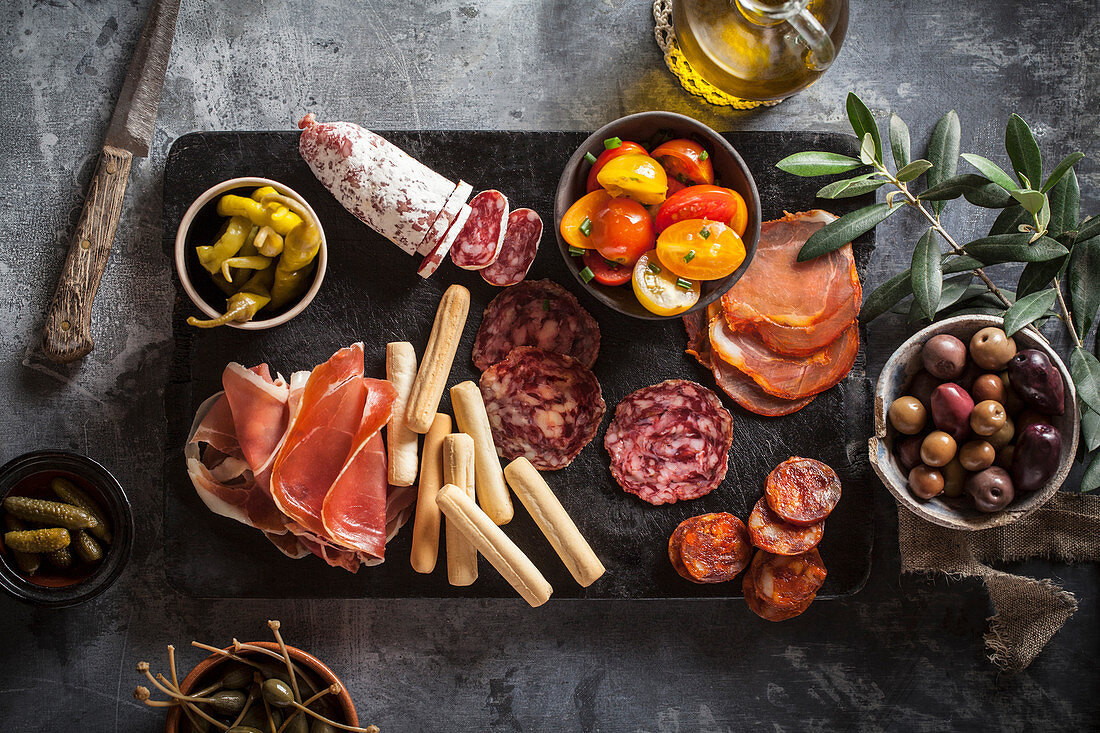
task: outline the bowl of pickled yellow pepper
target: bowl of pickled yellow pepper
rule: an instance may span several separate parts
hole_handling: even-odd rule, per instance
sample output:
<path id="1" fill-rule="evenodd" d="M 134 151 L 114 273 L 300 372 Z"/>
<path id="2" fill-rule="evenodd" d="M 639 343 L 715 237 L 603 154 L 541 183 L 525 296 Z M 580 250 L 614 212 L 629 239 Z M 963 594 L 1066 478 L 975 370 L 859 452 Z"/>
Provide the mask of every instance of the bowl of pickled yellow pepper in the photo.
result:
<path id="1" fill-rule="evenodd" d="M 260 330 L 282 325 L 303 311 L 318 293 L 327 265 L 327 242 L 317 214 L 301 196 L 283 184 L 266 178 L 245 177 L 228 180 L 208 189 L 189 207 L 178 226 L 175 244 L 175 266 L 184 290 L 204 317 L 192 316 L 186 320 L 195 328 L 231 327 L 247 330 Z"/>

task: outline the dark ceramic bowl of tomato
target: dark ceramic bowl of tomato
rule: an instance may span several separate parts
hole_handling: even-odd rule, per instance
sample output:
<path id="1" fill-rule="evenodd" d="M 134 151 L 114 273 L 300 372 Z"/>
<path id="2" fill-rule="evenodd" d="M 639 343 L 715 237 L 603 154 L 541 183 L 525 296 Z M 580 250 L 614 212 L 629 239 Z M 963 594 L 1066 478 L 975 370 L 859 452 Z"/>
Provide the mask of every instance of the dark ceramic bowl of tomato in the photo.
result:
<path id="1" fill-rule="evenodd" d="M 116 581 L 130 558 L 134 532 L 132 512 L 127 496 L 114 476 L 99 463 L 86 456 L 68 451 L 46 450 L 19 455 L 0 468 L 0 498 L 18 496 L 59 501 L 50 488 L 51 481 L 56 478 L 68 479 L 98 506 L 110 526 L 112 536 L 110 544 L 103 544 L 103 558 L 95 564 L 77 562 L 63 571 L 43 561 L 39 570 L 30 575 L 24 573 L 6 546 L 0 546 L 0 587 L 19 600 L 40 606 L 61 607 L 82 603 L 100 594 Z"/>
<path id="2" fill-rule="evenodd" d="M 647 320 L 663 320 L 682 317 L 686 313 L 704 309 L 734 285 L 749 266 L 755 253 L 760 232 L 761 214 L 759 195 L 752 174 L 736 150 L 723 136 L 707 126 L 687 116 L 665 111 L 651 111 L 630 115 L 611 122 L 591 134 L 569 159 L 560 177 L 555 198 L 555 234 L 559 250 L 570 272 L 594 298 L 613 310 L 632 317 Z M 570 255 L 568 244 L 561 234 L 561 223 L 567 209 L 587 193 L 589 175 L 593 167 L 586 158 L 586 154 L 598 156 L 605 151 L 604 141 L 612 138 L 638 143 L 650 152 L 662 141 L 681 138 L 697 142 L 707 151 L 717 184 L 735 190 L 744 200 L 747 211 L 747 223 L 742 239 L 745 250 L 744 260 L 732 273 L 720 279 L 701 281 L 699 301 L 684 312 L 668 316 L 653 314 L 639 302 L 629 282 L 616 286 L 602 284 L 594 280 L 586 281 L 581 273 L 586 266 L 582 258 Z"/>

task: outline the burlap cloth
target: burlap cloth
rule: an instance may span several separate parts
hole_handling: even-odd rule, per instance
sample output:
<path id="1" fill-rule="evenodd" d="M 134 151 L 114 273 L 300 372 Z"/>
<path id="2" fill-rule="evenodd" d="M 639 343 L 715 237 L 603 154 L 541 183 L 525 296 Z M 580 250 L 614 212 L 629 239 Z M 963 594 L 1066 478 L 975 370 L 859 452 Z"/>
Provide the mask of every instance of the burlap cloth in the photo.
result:
<path id="1" fill-rule="evenodd" d="M 1036 558 L 1074 563 L 1100 561 L 1100 497 L 1058 492 L 1050 502 L 1030 515 L 1004 527 L 970 532 L 949 529 L 929 523 L 902 506 L 898 507 L 899 541 L 903 573 L 943 572 L 952 577 L 979 577 L 988 589 L 994 610 L 985 639 L 991 661 L 1005 670 L 1020 671 L 1028 666 L 1077 608 L 1075 596 L 1048 579 L 1039 580 L 994 569 L 989 563 L 1010 562 Z"/>

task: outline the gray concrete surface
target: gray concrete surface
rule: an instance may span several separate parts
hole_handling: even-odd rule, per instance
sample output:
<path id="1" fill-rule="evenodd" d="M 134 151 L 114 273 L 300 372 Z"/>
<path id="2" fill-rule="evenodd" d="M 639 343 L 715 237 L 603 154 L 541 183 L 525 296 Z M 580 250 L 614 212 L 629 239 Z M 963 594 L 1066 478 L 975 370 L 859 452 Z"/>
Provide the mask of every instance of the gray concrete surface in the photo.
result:
<path id="1" fill-rule="evenodd" d="M 1036 126 L 1048 160 L 1077 148 L 1092 156 L 1079 167 L 1086 211 L 1100 212 L 1098 167 L 1100 8 L 1096 0 L 853 2 L 850 37 L 835 67 L 818 85 L 771 110 L 738 114 L 711 108 L 681 92 L 664 68 L 653 40 L 649 0 L 385 2 L 381 0 L 184 1 L 151 157 L 135 164 L 122 222 L 94 316 L 97 349 L 78 366 L 60 367 L 44 362 L 37 351 L 38 331 L 114 100 L 145 14 L 147 2 L 13 0 L 0 9 L 0 94 L 6 110 L 0 123 L 5 152 L 0 167 L 0 390 L 0 459 L 42 447 L 68 447 L 96 457 L 118 474 L 133 500 L 140 536 L 124 580 L 92 603 L 64 611 L 41 610 L 0 597 L 0 718 L 10 730 L 155 731 L 163 717 L 130 699 L 138 659 L 162 663 L 164 644 L 263 635 L 265 618 L 280 617 L 290 638 L 342 672 L 364 718 L 390 732 L 441 730 L 729 731 L 752 730 L 1014 730 L 1095 728 L 1100 720 L 1098 569 L 1030 562 L 1021 569 L 1060 581 L 1079 596 L 1080 610 L 1029 671 L 1013 677 L 1000 676 L 985 660 L 981 639 L 989 609 L 984 591 L 974 583 L 899 577 L 893 502 L 880 491 L 875 566 L 865 591 L 850 600 L 818 604 L 798 622 L 765 626 L 739 602 L 553 604 L 533 611 L 516 602 L 206 602 L 177 595 L 164 584 L 159 538 L 164 427 L 160 402 L 170 348 L 171 267 L 160 248 L 160 189 L 164 156 L 175 137 L 197 129 L 288 129 L 305 110 L 378 128 L 591 129 L 626 112 L 662 108 L 691 114 L 721 129 L 843 129 L 843 94 L 855 88 L 876 111 L 895 109 L 920 136 L 946 107 L 959 110 L 965 150 L 1000 156 L 1004 120 L 1015 110 Z M 900 216 L 880 230 L 870 287 L 903 265 L 920 224 Z M 906 332 L 903 322 L 884 320 L 870 329 L 872 373 Z M 985 222 L 970 214 L 952 215 L 951 225 L 976 234 Z"/>

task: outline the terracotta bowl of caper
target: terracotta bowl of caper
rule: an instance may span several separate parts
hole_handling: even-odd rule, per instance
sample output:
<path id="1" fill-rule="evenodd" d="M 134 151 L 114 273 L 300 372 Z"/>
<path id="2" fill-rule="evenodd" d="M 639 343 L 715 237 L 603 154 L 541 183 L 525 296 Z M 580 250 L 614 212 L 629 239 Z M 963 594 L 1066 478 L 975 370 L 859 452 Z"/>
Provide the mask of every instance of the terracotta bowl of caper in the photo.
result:
<path id="1" fill-rule="evenodd" d="M 930 522 L 953 529 L 976 530 L 1004 526 L 1038 509 L 1057 492 L 1072 468 L 1079 437 L 1079 414 L 1073 383 L 1067 367 L 1041 334 L 1029 327 L 1007 337 L 1000 317 L 975 314 L 945 319 L 914 334 L 889 358 L 877 382 L 874 409 L 875 434 L 869 441 L 870 460 L 875 471 L 900 504 Z"/>

